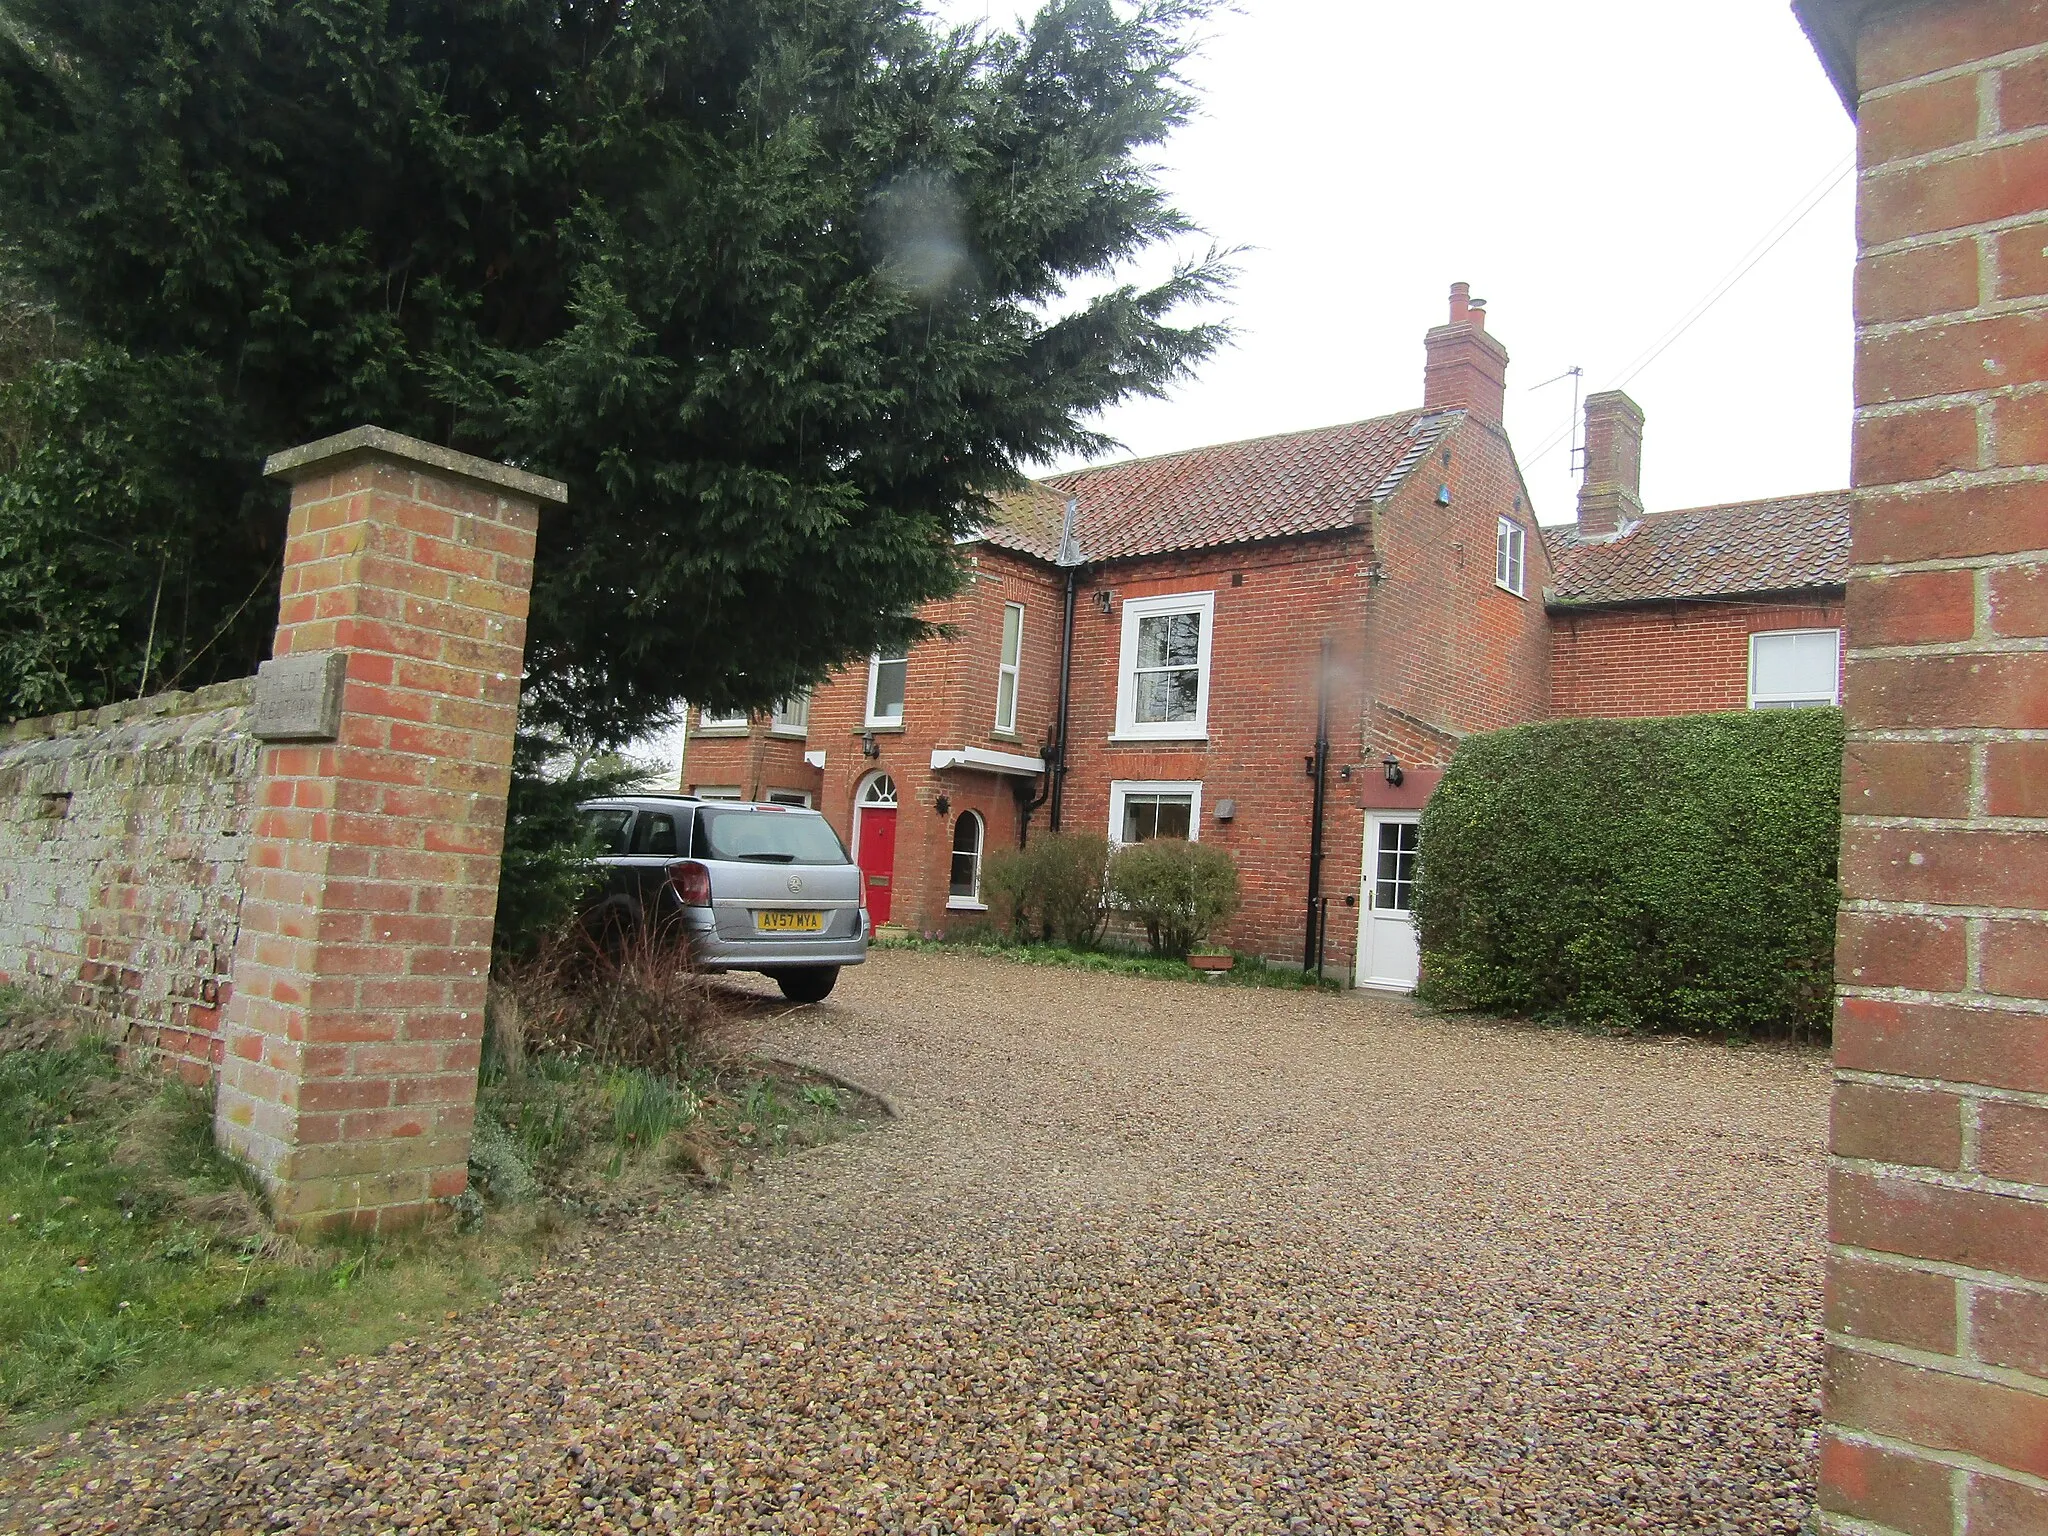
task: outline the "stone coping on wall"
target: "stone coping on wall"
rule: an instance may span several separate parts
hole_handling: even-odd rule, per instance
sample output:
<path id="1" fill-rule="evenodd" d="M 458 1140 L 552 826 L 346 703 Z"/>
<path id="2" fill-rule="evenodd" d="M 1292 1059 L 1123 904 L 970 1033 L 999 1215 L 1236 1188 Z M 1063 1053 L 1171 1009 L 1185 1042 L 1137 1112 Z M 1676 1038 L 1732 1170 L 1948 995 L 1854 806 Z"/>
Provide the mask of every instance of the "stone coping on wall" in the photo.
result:
<path id="1" fill-rule="evenodd" d="M 89 709 L 24 719 L 0 725 L 0 747 L 53 738 L 81 732 L 105 730 L 142 720 L 168 718 L 248 706 L 253 698 L 255 678 L 241 678 L 188 691 L 174 691 Z"/>
<path id="2" fill-rule="evenodd" d="M 294 483 L 373 455 L 449 475 L 495 490 L 547 502 L 566 504 L 568 496 L 567 484 L 511 466 L 497 463 L 382 428 L 364 426 L 270 456 L 264 466 L 264 476 Z"/>

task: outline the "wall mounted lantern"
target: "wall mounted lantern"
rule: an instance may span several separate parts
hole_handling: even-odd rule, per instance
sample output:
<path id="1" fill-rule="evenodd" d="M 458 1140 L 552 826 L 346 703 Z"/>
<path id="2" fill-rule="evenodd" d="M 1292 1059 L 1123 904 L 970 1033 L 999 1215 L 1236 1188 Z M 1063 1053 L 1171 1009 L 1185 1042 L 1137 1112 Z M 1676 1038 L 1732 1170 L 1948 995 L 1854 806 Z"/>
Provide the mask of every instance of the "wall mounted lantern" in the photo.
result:
<path id="1" fill-rule="evenodd" d="M 1114 593 L 1112 589 L 1104 588 L 1096 590 L 1096 602 L 1100 612 L 1106 617 L 1112 613 L 1114 605 Z"/>
<path id="2" fill-rule="evenodd" d="M 1383 760 L 1383 766 L 1385 781 L 1388 785 L 1398 787 L 1404 782 L 1404 774 L 1400 763 L 1397 758 L 1389 756 Z"/>
<path id="3" fill-rule="evenodd" d="M 870 731 L 862 735 L 861 751 L 865 758 L 874 759 L 879 757 L 880 753 L 879 743 L 875 735 Z"/>

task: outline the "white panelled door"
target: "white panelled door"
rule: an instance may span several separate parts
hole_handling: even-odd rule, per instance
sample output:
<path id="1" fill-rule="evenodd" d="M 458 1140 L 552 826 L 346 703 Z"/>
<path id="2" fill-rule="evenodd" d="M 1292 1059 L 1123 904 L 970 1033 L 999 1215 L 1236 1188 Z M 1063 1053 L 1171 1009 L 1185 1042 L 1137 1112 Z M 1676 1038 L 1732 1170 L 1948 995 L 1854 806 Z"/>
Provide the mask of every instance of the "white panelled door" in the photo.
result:
<path id="1" fill-rule="evenodd" d="M 1413 991 L 1419 977 L 1419 951 L 1412 915 L 1412 901 L 1419 849 L 1419 812 L 1368 813 L 1362 899 L 1363 916 L 1356 983 L 1361 987 Z"/>

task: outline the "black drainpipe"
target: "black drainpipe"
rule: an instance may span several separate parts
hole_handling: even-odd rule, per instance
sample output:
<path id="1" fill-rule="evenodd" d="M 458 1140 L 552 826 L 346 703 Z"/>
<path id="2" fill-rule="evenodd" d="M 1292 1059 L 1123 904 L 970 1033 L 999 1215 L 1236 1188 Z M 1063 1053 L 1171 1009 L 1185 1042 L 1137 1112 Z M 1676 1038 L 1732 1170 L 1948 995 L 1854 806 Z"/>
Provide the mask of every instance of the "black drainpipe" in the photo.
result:
<path id="1" fill-rule="evenodd" d="M 1318 718 L 1315 751 L 1310 768 L 1314 780 L 1312 830 L 1308 882 L 1304 972 L 1315 971 L 1319 965 L 1319 907 L 1321 895 L 1327 771 L 1329 753 L 1328 718 L 1331 641 L 1326 637 L 1321 643 L 1318 682 Z"/>
<path id="2" fill-rule="evenodd" d="M 1048 766 L 1051 774 L 1049 828 L 1055 834 L 1061 830 L 1064 781 L 1066 776 L 1072 664 L 1078 575 L 1081 562 L 1075 530 L 1079 500 L 1070 496 L 1066 505 L 1059 560 L 1066 570 L 1060 677 L 1056 719 L 1056 735 Z"/>

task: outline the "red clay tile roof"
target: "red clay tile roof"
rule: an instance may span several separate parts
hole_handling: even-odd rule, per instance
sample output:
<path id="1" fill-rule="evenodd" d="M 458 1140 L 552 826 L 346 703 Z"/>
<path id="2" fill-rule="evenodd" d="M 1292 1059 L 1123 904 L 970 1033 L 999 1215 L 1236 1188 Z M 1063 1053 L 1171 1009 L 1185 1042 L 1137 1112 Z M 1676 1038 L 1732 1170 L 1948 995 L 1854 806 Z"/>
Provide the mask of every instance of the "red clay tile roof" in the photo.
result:
<path id="1" fill-rule="evenodd" d="M 1357 526 L 1361 507 L 1389 496 L 1462 417 L 1464 412 L 1416 410 L 1355 423 L 1221 445 L 1074 471 L 1047 478 L 1005 502 L 985 535 L 993 544 L 1056 560 L 1066 497 L 1078 498 L 1078 539 L 1083 559 L 1099 561 L 1254 542 Z"/>
<path id="2" fill-rule="evenodd" d="M 1649 514 L 1623 537 L 1609 542 L 1581 541 L 1572 526 L 1546 528 L 1543 535 L 1554 568 L 1549 600 L 1561 604 L 1607 604 L 1679 598 L 1757 594 L 1846 585 L 1849 569 L 1850 493 L 1845 490 Z"/>

